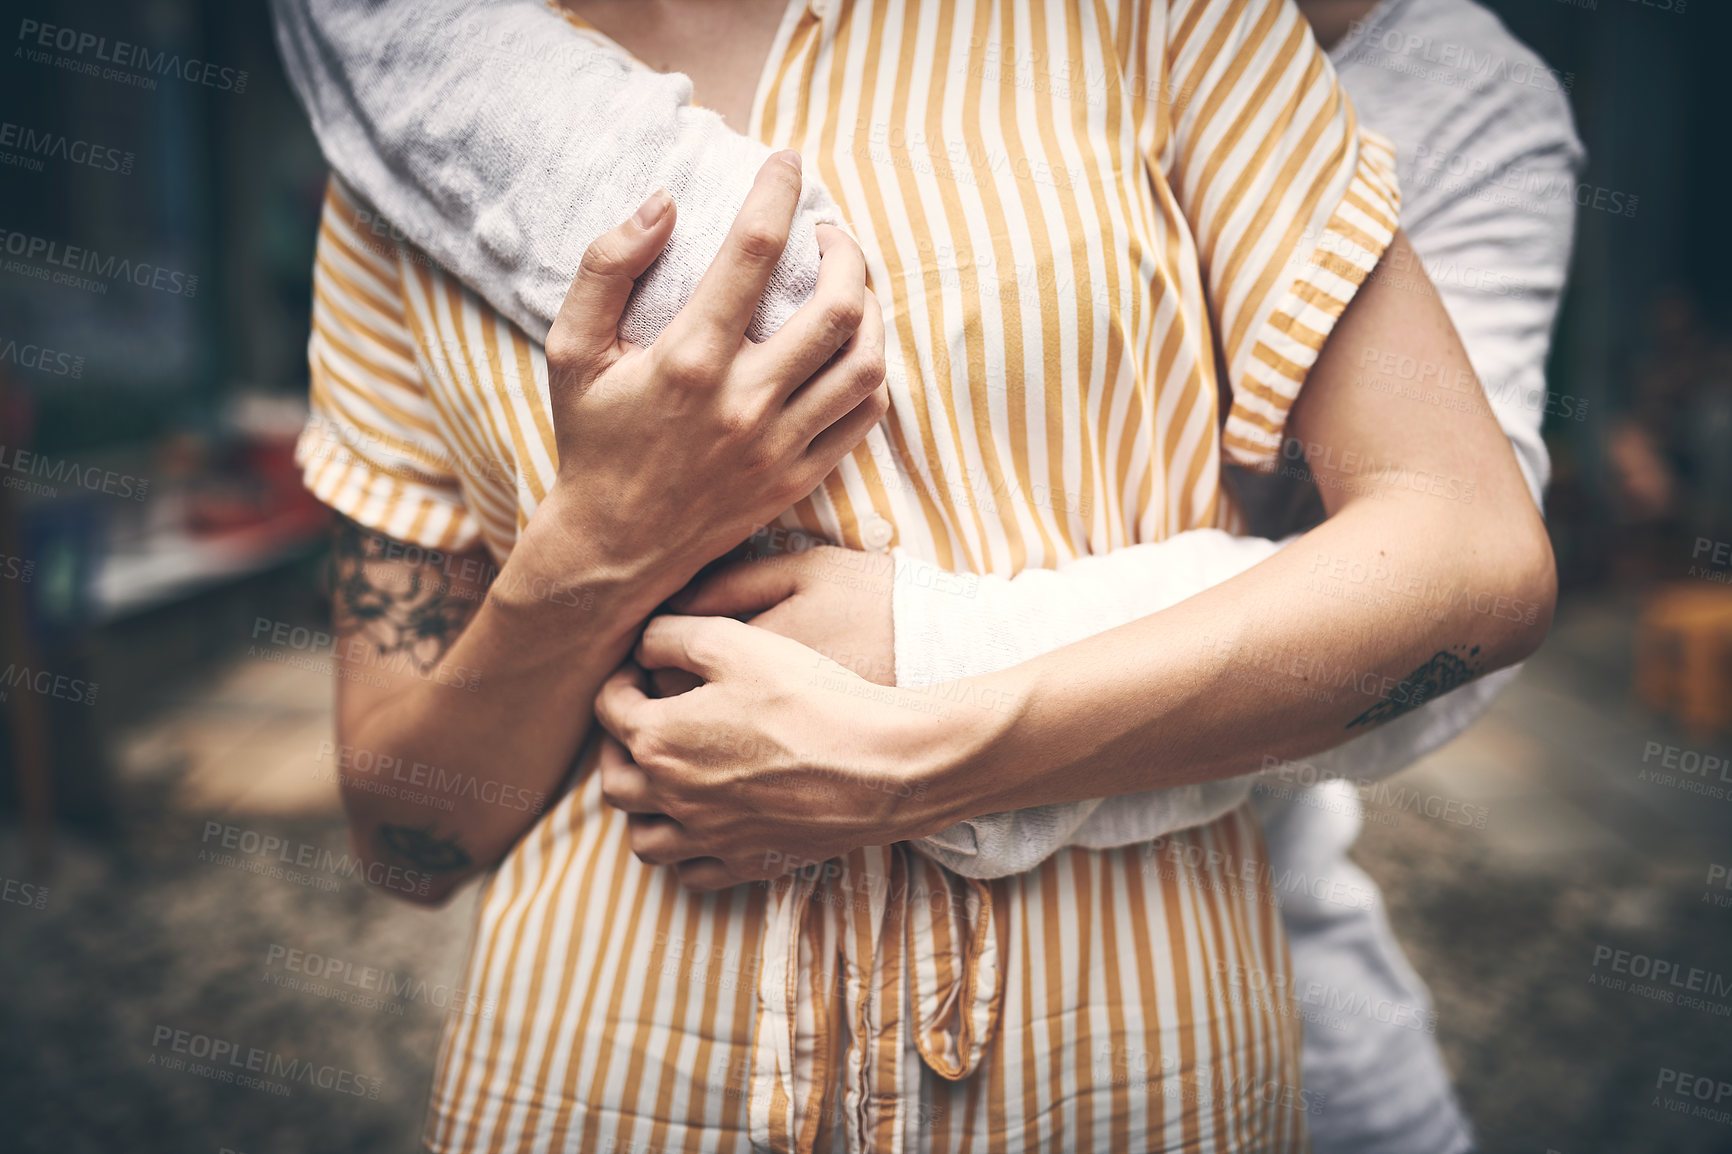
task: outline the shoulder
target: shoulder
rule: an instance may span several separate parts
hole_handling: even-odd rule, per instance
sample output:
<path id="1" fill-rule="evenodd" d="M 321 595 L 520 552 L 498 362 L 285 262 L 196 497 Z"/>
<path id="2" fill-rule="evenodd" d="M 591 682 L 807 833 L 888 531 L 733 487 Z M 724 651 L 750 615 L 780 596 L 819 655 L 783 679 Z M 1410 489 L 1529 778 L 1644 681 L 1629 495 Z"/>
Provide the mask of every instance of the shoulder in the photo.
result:
<path id="1" fill-rule="evenodd" d="M 1345 88 L 1364 122 L 1396 142 L 1407 206 L 1418 211 L 1425 204 L 1427 182 L 1412 180 L 1416 173 L 1446 167 L 1457 178 L 1478 173 L 1490 176 L 1513 167 L 1542 162 L 1555 170 L 1574 173 L 1584 158 L 1568 101 L 1575 75 L 1553 67 L 1515 37 L 1492 12 L 1472 0 L 1385 0 L 1330 53 Z"/>

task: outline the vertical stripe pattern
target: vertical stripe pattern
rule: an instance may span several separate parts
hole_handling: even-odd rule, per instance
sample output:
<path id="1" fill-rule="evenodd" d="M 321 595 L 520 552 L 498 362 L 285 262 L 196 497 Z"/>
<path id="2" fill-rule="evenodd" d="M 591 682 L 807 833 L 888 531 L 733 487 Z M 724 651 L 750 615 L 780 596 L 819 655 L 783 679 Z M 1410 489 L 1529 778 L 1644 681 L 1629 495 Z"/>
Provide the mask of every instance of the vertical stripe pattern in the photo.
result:
<path id="1" fill-rule="evenodd" d="M 1393 235 L 1398 200 L 1388 145 L 1361 129 L 1299 14 L 1282 0 L 792 0 L 753 108 L 757 136 L 806 155 L 858 232 L 887 327 L 891 414 L 782 524 L 852 548 L 889 547 L 954 570 L 1005 575 L 1231 520 L 1218 483 L 1222 456 L 1252 465 L 1275 459 L 1287 414 L 1327 334 Z M 1285 989 L 1286 957 L 1259 832 L 1245 811 L 1154 844 L 1101 853 L 1067 849 L 1029 873 L 988 883 L 959 878 L 902 845 L 869 849 L 767 885 L 693 896 L 630 854 L 623 818 L 603 804 L 587 748 L 573 787 L 487 880 L 467 980 L 498 1013 L 452 1020 L 442 1041 L 426 1140 L 435 1151 L 1298 1150 L 1305 1141 L 1295 1018 L 1279 1000 L 1236 993 Z M 556 466 L 544 352 L 416 250 L 376 237 L 351 194 L 333 182 L 320 235 L 310 356 L 314 415 L 298 448 L 309 488 L 342 513 L 402 540 L 446 550 L 482 543 L 501 560 L 552 483 Z"/>

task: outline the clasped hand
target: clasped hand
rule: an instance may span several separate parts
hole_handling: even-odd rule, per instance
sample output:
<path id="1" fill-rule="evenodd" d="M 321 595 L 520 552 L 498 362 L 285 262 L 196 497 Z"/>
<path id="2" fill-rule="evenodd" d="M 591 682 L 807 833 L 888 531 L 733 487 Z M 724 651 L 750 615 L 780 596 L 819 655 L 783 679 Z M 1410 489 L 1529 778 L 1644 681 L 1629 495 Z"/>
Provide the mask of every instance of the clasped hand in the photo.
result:
<path id="1" fill-rule="evenodd" d="M 603 685 L 595 715 L 607 730 L 598 768 L 604 799 L 629 815 L 631 848 L 644 862 L 674 867 L 687 887 L 707 891 L 774 876 L 851 850 L 926 835 L 950 823 L 938 803 L 932 747 L 918 732 L 929 716 L 909 709 L 894 685 L 890 558 L 823 546 L 797 555 L 739 562 L 699 579 L 671 603 L 676 612 L 651 619 L 633 656 Z"/>

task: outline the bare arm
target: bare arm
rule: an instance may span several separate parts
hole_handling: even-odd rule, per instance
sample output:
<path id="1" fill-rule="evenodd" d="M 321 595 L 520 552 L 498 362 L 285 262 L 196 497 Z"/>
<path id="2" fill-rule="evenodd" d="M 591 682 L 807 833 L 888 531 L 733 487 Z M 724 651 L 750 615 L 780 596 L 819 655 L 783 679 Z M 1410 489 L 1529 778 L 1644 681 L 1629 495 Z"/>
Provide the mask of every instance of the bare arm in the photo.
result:
<path id="1" fill-rule="evenodd" d="M 423 896 L 440 901 L 467 876 L 497 860 L 543 810 L 560 786 L 587 731 L 591 714 L 568 703 L 586 701 L 629 648 L 637 626 L 653 606 L 654 587 L 606 579 L 595 556 L 565 555 L 549 532 L 559 512 L 538 513 L 502 571 L 483 550 L 449 556 L 413 549 L 343 519 L 333 538 L 333 615 L 340 669 L 336 723 L 344 800 L 358 852 L 368 860 L 401 866 L 433 880 Z M 384 765 L 400 786 L 386 793 L 370 788 Z"/>
<path id="2" fill-rule="evenodd" d="M 1291 434 L 1305 445 L 1329 518 L 1297 543 L 1241 575 L 1164 612 L 1054 652 L 997 678 L 980 679 L 1011 703 L 963 749 L 958 779 L 978 783 L 974 768 L 995 765 L 992 810 L 1209 780 L 1255 767 L 1264 755 L 1301 757 L 1409 712 L 1470 679 L 1522 659 L 1538 645 L 1549 625 L 1556 590 L 1549 543 L 1503 432 L 1486 408 L 1460 341 L 1435 295 L 1399 291 L 1375 275 L 1355 298 L 1319 358 L 1291 416 Z M 1392 350 L 1431 370 L 1413 384 L 1420 397 L 1386 390 L 1383 356 Z M 1436 588 L 1484 591 L 1490 600 L 1466 596 L 1417 614 L 1406 592 Z M 1393 575 L 1398 594 L 1382 601 L 1355 596 L 1370 572 Z M 1476 486 L 1472 502 L 1447 499 L 1451 482 Z M 1384 262 L 1412 259 L 1405 237 L 1397 237 Z"/>
<path id="3" fill-rule="evenodd" d="M 742 336 L 789 227 L 800 186 L 797 163 L 767 162 L 721 254 L 663 339 L 644 350 L 620 341 L 614 329 L 635 280 L 655 257 L 673 225 L 673 206 L 662 198 L 591 246 L 548 338 L 547 359 L 558 461 L 557 481 L 522 529 L 515 547 L 496 577 L 476 568 L 483 557 L 431 558 L 349 527 L 339 533 L 334 608 L 341 644 L 337 719 L 340 744 L 373 760 L 437 769 L 445 780 L 476 781 L 477 793 L 554 794 L 586 737 L 595 690 L 624 657 L 644 617 L 700 569 L 813 488 L 885 412 L 882 322 L 865 288 L 863 256 L 845 235 L 830 229 L 816 295 L 774 339 L 754 345 Z M 535 812 L 462 795 L 451 810 L 373 793 L 351 775 L 344 790 L 355 845 L 366 859 L 435 873 L 427 899 L 441 901 L 465 878 L 491 865 L 534 820 Z"/>
<path id="4" fill-rule="evenodd" d="M 545 336 L 585 247 L 659 187 L 669 190 L 681 207 L 682 222 L 626 309 L 621 325 L 627 337 L 646 345 L 684 302 L 683 294 L 707 266 L 770 149 L 730 129 L 715 112 L 693 105 L 690 79 L 634 67 L 622 54 L 584 35 L 544 0 L 273 0 L 272 12 L 283 65 L 331 167 L 379 211 L 372 223 L 381 237 L 406 237 L 537 340 Z M 797 211 L 796 227 L 767 285 L 751 330 L 755 340 L 774 332 L 812 293 L 820 260 L 812 235 L 816 223 L 841 223 L 841 213 L 819 183 L 807 180 Z"/>
<path id="5" fill-rule="evenodd" d="M 1402 292 L 1374 275 L 1354 298 L 1313 368 L 1290 421 L 1325 495 L 1329 518 L 1295 545 L 1197 597 L 1005 671 L 921 690 L 877 688 L 788 639 L 724 618 L 658 617 L 646 628 L 637 657 L 646 668 L 679 667 L 706 681 L 679 697 L 652 701 L 630 669 L 611 678 L 598 701 L 599 716 L 635 755 L 642 769 L 617 773 L 609 799 L 634 813 L 671 815 L 639 848 L 653 860 L 716 859 L 720 864 L 683 871 L 692 885 L 718 884 L 764 874 L 766 837 L 781 856 L 827 858 L 843 847 L 923 837 L 970 815 L 1216 780 L 1256 768 L 1264 756 L 1301 756 L 1339 743 L 1533 651 L 1549 626 L 1555 590 L 1549 543 L 1503 432 L 1488 413 L 1459 340 L 1435 295 Z M 1352 574 L 1372 565 L 1426 587 L 1479 589 L 1534 612 L 1500 616 L 1469 597 L 1418 615 L 1394 598 L 1379 606 L 1354 597 Z M 1426 367 L 1421 403 L 1379 388 L 1366 351 L 1396 350 Z M 821 818 L 784 783 L 812 769 L 852 785 L 856 798 Z M 1444 499 L 1412 478 L 1473 479 L 1473 502 Z M 724 754 L 730 746 L 767 754 L 748 766 Z M 1406 238 L 1398 235 L 1384 261 L 1408 259 Z"/>

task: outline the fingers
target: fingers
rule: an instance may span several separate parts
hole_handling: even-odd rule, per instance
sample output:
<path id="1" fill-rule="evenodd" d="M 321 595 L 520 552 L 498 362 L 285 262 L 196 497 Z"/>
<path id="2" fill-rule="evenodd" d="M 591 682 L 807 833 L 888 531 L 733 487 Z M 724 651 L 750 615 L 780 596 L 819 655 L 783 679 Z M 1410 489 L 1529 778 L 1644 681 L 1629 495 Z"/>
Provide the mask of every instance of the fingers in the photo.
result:
<path id="1" fill-rule="evenodd" d="M 647 695 L 644 688 L 645 674 L 641 667 L 628 660 L 602 684 L 595 701 L 595 718 L 615 738 L 629 749 L 638 735 L 653 719 L 658 703 Z"/>
<path id="2" fill-rule="evenodd" d="M 611 737 L 604 737 L 599 748 L 597 764 L 603 798 L 611 805 L 629 814 L 661 814 L 664 808 L 651 780 L 636 763 L 624 746 Z"/>
<path id="3" fill-rule="evenodd" d="M 722 860 L 711 857 L 701 857 L 682 862 L 675 869 L 681 885 L 696 892 L 711 892 L 742 884 L 745 879 L 737 878 Z"/>
<path id="4" fill-rule="evenodd" d="M 706 681 L 716 681 L 732 661 L 733 656 L 755 631 L 749 626 L 725 617 L 662 615 L 651 619 L 645 628 L 634 656 L 637 663 L 648 670 L 671 667 L 694 673 Z"/>
<path id="5" fill-rule="evenodd" d="M 671 236 L 677 214 L 671 196 L 664 190 L 656 190 L 631 218 L 594 240 L 586 251 L 544 345 L 549 364 L 582 388 L 594 380 L 617 354 L 619 321 L 636 280 L 659 255 Z"/>
<path id="6" fill-rule="evenodd" d="M 770 158 L 761 169 L 718 253 L 687 304 L 669 327 L 673 346 L 695 344 L 708 351 L 732 354 L 738 347 L 785 246 L 800 194 L 802 182 L 799 153 L 786 149 Z M 670 340 L 666 333 L 656 344 Z"/>
<path id="7" fill-rule="evenodd" d="M 845 417 L 826 428 L 811 442 L 806 455 L 811 466 L 826 473 L 859 444 L 888 411 L 890 403 L 887 385 L 880 384 Z"/>
<path id="8" fill-rule="evenodd" d="M 670 600 L 669 606 L 684 615 L 730 617 L 743 620 L 781 602 L 794 593 L 799 585 L 798 568 L 784 557 L 759 561 L 741 561 L 715 571 L 687 588 Z"/>
<path id="9" fill-rule="evenodd" d="M 785 400 L 811 378 L 857 333 L 868 309 L 865 259 L 858 245 L 843 230 L 821 224 L 816 231 L 821 257 L 815 294 L 755 354 L 767 365 L 775 366 L 767 375 L 777 381 L 779 398 Z"/>
<path id="10" fill-rule="evenodd" d="M 789 398 L 786 413 L 801 428 L 809 429 L 813 438 L 854 411 L 885 383 L 885 331 L 880 309 L 875 298 L 868 296 L 859 328 L 848 346 Z M 884 401 L 887 409 L 888 394 L 885 390 Z M 875 424 L 877 416 L 866 424 Z"/>
<path id="11" fill-rule="evenodd" d="M 633 814 L 628 816 L 628 841 L 633 852 L 641 861 L 651 865 L 673 865 L 696 856 L 697 851 L 688 845 L 689 840 L 679 822 L 662 815 Z"/>
<path id="12" fill-rule="evenodd" d="M 703 684 L 702 680 L 695 675 L 681 669 L 673 668 L 662 668 L 650 671 L 649 677 L 654 690 L 654 696 L 659 699 L 664 699 L 677 696 L 697 688 Z"/>

